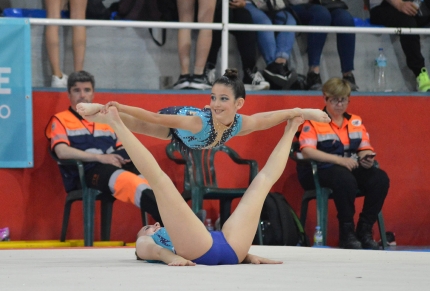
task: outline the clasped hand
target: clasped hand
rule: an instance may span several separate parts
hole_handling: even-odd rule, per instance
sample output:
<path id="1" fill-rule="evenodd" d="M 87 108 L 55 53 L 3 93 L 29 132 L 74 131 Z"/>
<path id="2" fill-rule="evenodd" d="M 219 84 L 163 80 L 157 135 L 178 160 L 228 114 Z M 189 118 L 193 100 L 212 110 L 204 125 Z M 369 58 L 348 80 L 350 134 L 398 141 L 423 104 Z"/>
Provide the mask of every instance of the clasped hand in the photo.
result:
<path id="1" fill-rule="evenodd" d="M 119 168 L 122 168 L 123 165 L 131 161 L 130 159 L 124 159 L 121 155 L 115 154 L 102 154 L 104 155 L 100 155 L 99 160 L 100 163 L 106 164 L 110 164 L 115 166 Z"/>
<path id="2" fill-rule="evenodd" d="M 349 157 L 340 157 L 340 160 L 339 165 L 340 165 L 347 168 L 347 169 L 351 171 L 361 166 L 366 169 L 370 168 L 373 166 L 374 162 L 374 158 L 365 159 L 361 159 L 357 161 L 356 159 Z"/>
<path id="3" fill-rule="evenodd" d="M 417 6 L 412 2 L 406 1 L 401 1 L 398 6 L 399 7 L 396 7 L 399 11 L 409 16 L 416 16 L 419 10 Z"/>

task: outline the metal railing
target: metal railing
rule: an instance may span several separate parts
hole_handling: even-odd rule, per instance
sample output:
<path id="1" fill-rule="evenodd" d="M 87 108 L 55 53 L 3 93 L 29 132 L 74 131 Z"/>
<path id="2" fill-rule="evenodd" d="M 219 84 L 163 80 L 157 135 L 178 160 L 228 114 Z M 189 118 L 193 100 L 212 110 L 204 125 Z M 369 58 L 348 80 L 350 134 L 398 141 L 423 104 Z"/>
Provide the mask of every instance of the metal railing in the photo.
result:
<path id="1" fill-rule="evenodd" d="M 379 34 L 409 34 L 430 35 L 430 28 L 406 28 L 368 27 L 350 27 L 328 26 L 305 26 L 299 25 L 295 26 L 285 25 L 267 25 L 245 24 L 234 24 L 228 22 L 229 17 L 228 0 L 223 0 L 222 11 L 222 23 L 170 22 L 137 21 L 109 20 L 77 20 L 67 19 L 29 18 L 30 25 L 48 25 L 71 26 L 88 26 L 111 27 L 155 28 L 172 29 L 201 29 L 222 30 L 221 61 L 221 71 L 224 71 L 228 66 L 228 34 L 230 30 L 249 31 L 285 31 L 302 32 L 325 33 L 356 33 Z"/>

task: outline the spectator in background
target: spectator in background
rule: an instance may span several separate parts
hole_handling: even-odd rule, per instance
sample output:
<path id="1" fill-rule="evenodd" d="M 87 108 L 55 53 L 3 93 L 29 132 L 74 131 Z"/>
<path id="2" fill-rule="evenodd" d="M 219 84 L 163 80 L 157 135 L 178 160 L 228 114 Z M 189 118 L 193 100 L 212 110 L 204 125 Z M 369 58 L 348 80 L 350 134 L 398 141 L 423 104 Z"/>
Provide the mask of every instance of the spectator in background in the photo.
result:
<path id="1" fill-rule="evenodd" d="M 51 87 L 66 88 L 68 76 L 63 73 L 60 65 L 59 38 L 59 30 L 58 26 L 53 26 L 51 25 L 46 27 L 45 34 L 47 52 L 52 72 Z M 64 9 L 69 1 L 70 13 L 70 19 L 85 19 L 86 12 L 87 0 L 45 0 L 45 4 L 47 13 L 47 18 L 53 18 L 57 19 L 61 18 L 61 10 Z M 83 69 L 86 46 L 86 28 L 83 26 L 73 26 L 73 39 L 72 43 L 73 49 L 74 71 L 80 71 Z"/>
<path id="2" fill-rule="evenodd" d="M 190 62 L 191 40 L 191 29 L 179 29 L 178 34 L 178 50 L 181 73 L 177 82 L 174 84 L 173 89 L 185 89 L 189 88 L 196 89 L 209 89 L 212 87 L 207 78 L 205 71 L 205 67 L 212 40 L 212 30 L 206 29 L 200 29 L 197 39 L 193 75 L 190 74 Z M 198 0 L 197 22 L 213 23 L 213 20 L 216 0 Z M 180 22 L 193 22 L 195 15 L 196 0 L 177 0 L 178 13 Z"/>
<path id="3" fill-rule="evenodd" d="M 312 121 L 305 121 L 299 135 L 300 149 L 304 158 L 317 161 L 320 186 L 332 189 L 332 196 L 338 213 L 337 217 L 339 222 L 339 247 L 347 249 L 379 249 L 378 244 L 373 240 L 372 229 L 383 206 L 389 187 L 389 178 L 384 171 L 374 166 L 375 160 L 374 148 L 370 144 L 369 136 L 359 116 L 346 112 L 350 99 L 350 84 L 345 79 L 331 78 L 321 87 L 325 104 L 324 110 L 331 118 L 331 123 L 323 123 Z M 297 164 L 297 170 L 300 183 L 305 190 L 316 189 L 310 164 L 305 166 Z M 360 214 L 356 230 L 354 226 L 355 202 L 356 194 L 359 189 L 365 198 L 362 210 Z"/>
<path id="4" fill-rule="evenodd" d="M 419 10 L 413 2 L 398 0 L 365 0 L 366 4 L 370 9 L 370 20 L 372 24 L 383 25 L 389 27 L 401 27 L 416 28 L 428 26 L 430 23 L 430 15 L 424 16 L 418 14 Z M 414 74 L 416 78 L 418 91 L 425 92 L 430 91 L 430 81 L 428 73 L 425 67 L 425 60 L 421 52 L 420 35 L 403 34 L 399 34 L 401 46 L 406 57 L 406 62 L 408 67 Z"/>
<path id="5" fill-rule="evenodd" d="M 243 81 L 246 91 L 253 90 L 265 90 L 270 88 L 270 84 L 266 82 L 261 74 L 257 69 L 256 65 L 257 51 L 257 37 L 256 32 L 252 31 L 228 31 L 233 34 L 236 40 L 241 59 L 243 72 Z M 221 30 L 213 30 L 212 44 L 210 50 L 206 66 L 206 72 L 208 79 L 211 84 L 216 80 L 215 71 L 219 49 L 221 46 Z M 231 0 L 229 3 L 229 23 L 248 24 L 254 23 L 248 10 L 244 8 L 246 4 L 246 0 Z M 218 0 L 217 5 L 215 9 L 214 22 L 222 22 L 222 1 Z"/>
<path id="6" fill-rule="evenodd" d="M 291 7 L 298 17 L 298 21 L 300 25 L 323 26 L 355 26 L 354 19 L 347 10 L 338 8 L 330 11 L 324 6 L 317 4 L 311 4 L 309 0 L 290 0 Z M 326 33 L 307 33 L 308 39 L 307 48 L 309 69 L 306 80 L 308 90 L 321 90 L 322 86 L 322 81 L 320 75 L 320 64 L 321 56 L 327 35 Z M 358 90 L 353 73 L 354 67 L 355 43 L 355 34 L 351 33 L 337 33 L 337 48 L 341 65 L 341 70 L 343 78 L 349 82 L 352 91 Z"/>
<path id="7" fill-rule="evenodd" d="M 95 80 L 91 74 L 85 71 L 73 72 L 68 79 L 68 95 L 71 106 L 66 110 L 55 114 L 48 123 L 45 133 L 50 142 L 50 147 L 59 159 L 75 159 L 84 161 L 85 177 L 88 187 L 96 189 L 103 193 L 99 195 L 111 195 L 121 201 L 131 203 L 141 209 L 142 213 L 147 211 L 157 222 L 161 219 L 153 192 L 148 182 L 138 171 L 123 148 L 121 143 L 113 131 L 109 126 L 84 120 L 76 111 L 76 105 L 81 102 L 88 103 L 93 102 Z M 60 171 L 62 175 L 65 188 L 67 192 L 76 189 L 78 185 L 78 169 L 74 167 L 60 166 Z"/>
<path id="8" fill-rule="evenodd" d="M 263 76 L 270 82 L 284 89 L 288 89 L 297 79 L 297 75 L 295 71 L 289 69 L 289 63 L 288 63 L 295 39 L 295 32 L 290 32 L 258 31 L 257 33 L 259 49 L 266 63 L 266 67 L 263 72 Z M 246 8 L 251 14 L 254 24 L 262 24 L 269 25 L 273 24 L 278 25 L 296 25 L 296 20 L 286 8 L 274 11 L 264 11 L 257 7 L 253 1 L 247 1 Z"/>

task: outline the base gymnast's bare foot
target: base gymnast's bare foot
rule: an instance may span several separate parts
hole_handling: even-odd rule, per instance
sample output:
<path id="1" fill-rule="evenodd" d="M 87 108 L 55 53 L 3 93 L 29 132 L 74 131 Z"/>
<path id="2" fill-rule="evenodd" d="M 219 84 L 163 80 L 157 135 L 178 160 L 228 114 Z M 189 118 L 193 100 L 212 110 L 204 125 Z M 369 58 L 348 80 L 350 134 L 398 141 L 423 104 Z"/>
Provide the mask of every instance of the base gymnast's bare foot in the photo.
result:
<path id="1" fill-rule="evenodd" d="M 319 109 L 301 109 L 301 113 L 304 120 L 311 120 L 319 122 L 328 123 L 331 121 L 331 120 L 327 113 Z"/>
<path id="2" fill-rule="evenodd" d="M 89 121 L 111 125 L 111 126 L 117 123 L 122 122 L 118 112 L 117 108 L 112 106 L 113 107 L 109 107 L 106 111 L 106 113 L 98 112 L 96 114 L 90 115 L 84 115 L 83 118 Z"/>
<path id="3" fill-rule="evenodd" d="M 104 107 L 102 104 L 94 103 L 78 103 L 76 106 L 77 112 L 82 116 L 93 115 L 99 112 Z"/>

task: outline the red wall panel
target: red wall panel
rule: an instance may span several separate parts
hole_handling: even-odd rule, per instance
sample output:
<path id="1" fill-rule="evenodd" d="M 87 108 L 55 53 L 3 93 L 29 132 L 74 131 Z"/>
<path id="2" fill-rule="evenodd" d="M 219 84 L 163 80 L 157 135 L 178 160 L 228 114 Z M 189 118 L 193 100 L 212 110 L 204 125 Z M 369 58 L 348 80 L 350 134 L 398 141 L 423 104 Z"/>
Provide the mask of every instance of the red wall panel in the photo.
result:
<path id="1" fill-rule="evenodd" d="M 383 211 L 387 230 L 394 231 L 398 245 L 430 245 L 430 210 L 429 150 L 430 138 L 428 132 L 430 99 L 423 96 L 352 96 L 349 111 L 362 116 L 364 123 L 368 130 L 379 161 L 382 168 L 387 171 L 391 181 L 391 186 Z M 48 142 L 44 135 L 45 125 L 53 114 L 68 107 L 67 93 L 35 91 L 33 95 L 34 152 L 35 166 L 30 169 L 0 169 L 0 228 L 10 226 L 12 240 L 36 240 L 59 239 L 65 194 L 57 166 L 47 152 Z M 183 105 L 202 107 L 210 102 L 208 94 L 183 94 L 111 93 L 101 92 L 96 94 L 95 102 L 103 103 L 113 100 L 155 111 L 166 106 Z M 323 108 L 323 100 L 321 96 L 313 95 L 300 96 L 296 95 L 248 95 L 245 106 L 239 112 L 244 114 L 297 107 Z M 261 168 L 282 133 L 284 125 L 279 125 L 272 129 L 232 139 L 227 144 L 237 150 L 241 156 L 257 160 Z M 114 211 L 111 240 L 134 241 L 135 236 L 141 225 L 140 212 L 135 206 L 117 201 L 114 206 Z M 302 190 L 297 180 L 294 161 L 289 161 L 284 174 L 272 189 L 283 194 L 299 214 Z M 183 168 L 168 160 L 163 150 L 167 142 L 139 135 L 140 140 L 146 145 L 178 187 L 182 189 Z M 78 239 L 83 237 L 83 228 L 81 204 L 77 203 L 73 206 L 67 239 Z M 222 161 L 218 165 L 226 169 L 219 178 L 222 186 L 243 186 L 246 182 L 247 176 L 231 177 L 228 172 L 230 165 Z M 328 243 L 333 246 L 337 245 L 338 229 L 334 205 L 331 201 L 329 215 Z M 312 235 L 315 224 L 315 202 L 310 205 L 306 229 L 308 234 Z M 218 211 L 217 203 L 205 201 L 204 207 L 208 210 L 208 215 L 216 220 Z M 99 239 L 99 219 L 97 210 L 95 239 Z M 356 202 L 357 216 L 361 208 L 362 197 Z M 375 238 L 380 239 L 375 227 Z"/>

